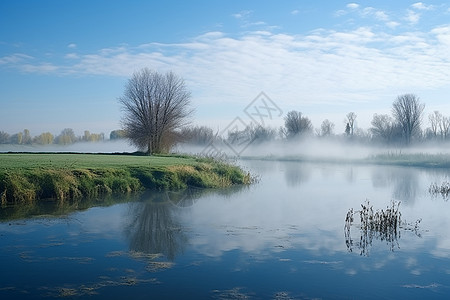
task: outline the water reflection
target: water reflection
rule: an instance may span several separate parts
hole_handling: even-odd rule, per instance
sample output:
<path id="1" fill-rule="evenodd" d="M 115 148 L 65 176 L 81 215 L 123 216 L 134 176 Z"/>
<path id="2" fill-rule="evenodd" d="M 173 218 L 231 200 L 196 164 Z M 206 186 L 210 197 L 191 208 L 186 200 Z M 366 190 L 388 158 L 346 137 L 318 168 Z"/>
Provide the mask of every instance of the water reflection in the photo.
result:
<path id="1" fill-rule="evenodd" d="M 297 162 L 293 162 L 291 163 L 287 163 L 283 165 L 285 172 L 285 179 L 288 186 L 298 186 L 306 182 L 310 179 L 312 173 L 312 169 L 310 165 L 308 164 L 301 163 Z"/>
<path id="2" fill-rule="evenodd" d="M 417 190 L 421 187 L 419 184 L 418 174 L 409 168 L 396 168 L 387 167 L 383 168 L 373 168 L 372 179 L 373 186 L 379 188 L 383 188 L 393 186 L 392 195 L 393 199 L 400 200 L 406 203 L 413 204 L 416 200 L 419 191 Z"/>
<path id="3" fill-rule="evenodd" d="M 419 186 L 418 182 L 418 178 L 416 173 L 404 170 L 402 170 L 396 174 L 394 182 L 393 197 L 395 199 L 401 200 L 406 203 L 413 204 L 416 200 L 417 195 Z"/>
<path id="4" fill-rule="evenodd" d="M 175 212 L 175 208 L 172 204 L 169 199 L 165 199 L 164 195 L 160 195 L 155 201 L 150 200 L 143 203 L 133 203 L 131 207 L 132 222 L 128 228 L 127 233 L 130 243 L 130 250 L 147 253 L 152 253 L 156 254 L 161 253 L 169 259 L 173 261 L 176 255 L 183 252 L 186 242 L 186 238 L 179 223 L 174 216 Z"/>
<path id="5" fill-rule="evenodd" d="M 414 225 L 401 221 L 401 213 L 399 210 L 400 202 L 392 201 L 390 206 L 385 209 L 375 211 L 367 200 L 365 204 L 361 204 L 361 208 L 358 212 L 351 209 L 347 212 L 345 220 L 344 233 L 345 241 L 348 252 L 353 252 L 355 247 L 359 249 L 362 256 L 369 256 L 370 249 L 374 240 L 378 240 L 387 244 L 392 252 L 397 249 L 400 249 L 399 240 L 401 237 L 401 230 L 413 231 L 419 238 L 421 236 L 418 230 L 421 219 L 417 220 Z M 354 243 L 354 240 L 351 235 L 351 229 L 356 218 L 360 220 L 359 229 L 359 242 Z"/>
<path id="6" fill-rule="evenodd" d="M 186 230 L 179 220 L 179 215 L 184 209 L 194 205 L 198 198 L 204 197 L 208 194 L 217 193 L 227 196 L 239 191 L 245 187 L 241 186 L 219 191 L 215 190 L 195 189 L 190 189 L 177 192 L 160 192 L 150 191 L 144 194 L 139 202 L 133 202 L 129 204 L 128 223 L 125 233 L 129 241 L 129 246 L 131 251 L 140 252 L 150 254 L 162 254 L 168 259 L 172 261 L 185 250 L 188 238 L 185 232 Z"/>
<path id="7" fill-rule="evenodd" d="M 358 299 L 379 298 L 412 299 L 448 298 L 450 245 L 448 209 L 450 202 L 433 198 L 428 192 L 430 183 L 449 179 L 446 174 L 422 169 L 359 165 L 318 164 L 289 162 L 260 162 L 251 162 L 252 171 L 262 175 L 260 183 L 248 187 L 224 190 L 190 190 L 174 193 L 163 192 L 142 194 L 136 201 L 73 213 L 64 218 L 37 219 L 14 222 L 0 222 L 0 262 L 6 271 L 0 278 L 4 288 L 0 288 L 0 299 L 10 299 L 34 293 L 55 297 L 89 297 L 93 299 L 139 297 L 148 293 L 157 298 L 182 299 L 187 290 L 196 295 L 189 295 L 192 299 L 216 298 L 220 299 L 239 298 L 271 299 L 354 298 Z M 357 209 L 368 198 L 375 208 L 386 208 L 393 196 L 402 200 L 402 222 L 423 218 L 419 232 L 403 227 L 396 231 L 364 230 L 359 226 L 359 214 L 350 230 L 342 232 L 345 213 L 352 207 Z"/>

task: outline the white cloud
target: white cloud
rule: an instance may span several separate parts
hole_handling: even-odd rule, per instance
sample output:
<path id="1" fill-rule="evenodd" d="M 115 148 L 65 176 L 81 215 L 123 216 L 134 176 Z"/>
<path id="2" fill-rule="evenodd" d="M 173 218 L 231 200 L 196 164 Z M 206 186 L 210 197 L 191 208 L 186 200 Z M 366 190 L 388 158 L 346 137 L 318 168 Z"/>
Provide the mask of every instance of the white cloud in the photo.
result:
<path id="1" fill-rule="evenodd" d="M 242 11 L 241 11 L 238 13 L 232 14 L 233 17 L 237 19 L 241 19 L 246 18 L 251 15 L 252 11 L 246 10 Z"/>
<path id="2" fill-rule="evenodd" d="M 7 55 L 9 56 L 0 57 L 0 65 L 4 65 L 17 64 L 23 63 L 26 60 L 32 59 L 34 57 L 20 53 L 14 53 L 16 54 Z"/>
<path id="3" fill-rule="evenodd" d="M 409 23 L 413 25 L 418 23 L 419 20 L 421 15 L 418 13 L 411 10 L 407 10 L 407 14 L 405 18 Z"/>
<path id="4" fill-rule="evenodd" d="M 347 11 L 343 10 L 339 10 L 337 11 L 333 14 L 337 17 L 339 17 L 347 14 Z"/>
<path id="5" fill-rule="evenodd" d="M 291 11 L 292 16 L 293 15 L 297 15 L 299 12 L 300 11 L 296 9 L 296 10 Z"/>
<path id="6" fill-rule="evenodd" d="M 401 24 L 395 21 L 388 21 L 387 23 L 386 21 L 386 26 L 390 28 L 395 28 L 399 26 Z"/>
<path id="7" fill-rule="evenodd" d="M 434 8 L 434 6 L 432 5 L 427 5 L 422 2 L 419 2 L 412 4 L 411 7 L 418 10 L 433 10 Z"/>
<path id="8" fill-rule="evenodd" d="M 355 9 L 359 8 L 359 4 L 355 3 L 350 3 L 346 5 L 346 7 L 351 9 Z"/>
<path id="9" fill-rule="evenodd" d="M 79 57 L 79 55 L 75 53 L 69 53 L 65 55 L 65 58 L 70 59 L 78 59 Z"/>
<path id="10" fill-rule="evenodd" d="M 392 91 L 411 91 L 447 86 L 450 75 L 450 56 L 448 49 L 450 42 L 450 27 L 437 27 L 430 32 L 418 32 L 395 35 L 375 31 L 367 26 L 347 31 L 317 30 L 305 35 L 275 34 L 268 31 L 248 32 L 238 37 L 231 37 L 221 32 L 210 32 L 197 37 L 186 43 L 167 44 L 155 43 L 144 44 L 136 47 L 125 46 L 101 49 L 97 52 L 83 55 L 71 53 L 66 55 L 65 65 L 57 65 L 18 55 L 0 60 L 5 65 L 29 72 L 68 74 L 74 73 L 129 77 L 134 71 L 147 67 L 161 71 L 172 70 L 186 79 L 196 98 L 201 103 L 241 103 L 253 98 L 259 91 L 263 90 L 272 97 L 283 100 L 283 105 L 293 105 L 308 107 L 314 104 L 351 103 L 366 102 L 372 99 L 379 99 L 380 95 L 396 93 Z"/>
<path id="11" fill-rule="evenodd" d="M 388 15 L 383 11 L 376 11 L 374 14 L 376 19 L 380 20 L 381 21 L 388 21 L 389 19 Z"/>
<path id="12" fill-rule="evenodd" d="M 20 66 L 20 70 L 27 73 L 44 73 L 42 74 L 50 73 L 54 73 L 60 69 L 60 67 L 56 65 L 49 63 L 40 63 L 38 64 L 24 64 Z"/>
<path id="13" fill-rule="evenodd" d="M 78 46 L 74 43 L 69 43 L 71 44 L 68 44 L 67 48 L 68 46 L 68 48 L 73 49 L 77 47 Z"/>

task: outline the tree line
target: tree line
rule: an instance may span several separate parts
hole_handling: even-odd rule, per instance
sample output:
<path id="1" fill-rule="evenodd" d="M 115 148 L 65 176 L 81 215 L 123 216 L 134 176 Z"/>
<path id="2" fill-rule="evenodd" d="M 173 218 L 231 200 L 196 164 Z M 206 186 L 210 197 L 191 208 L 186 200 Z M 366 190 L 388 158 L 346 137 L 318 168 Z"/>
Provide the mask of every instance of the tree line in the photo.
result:
<path id="1" fill-rule="evenodd" d="M 366 143 L 377 143 L 401 145 L 408 145 L 429 140 L 438 141 L 446 141 L 450 134 L 450 118 L 436 111 L 428 116 L 430 127 L 422 129 L 423 117 L 425 104 L 421 103 L 419 97 L 413 94 L 406 94 L 400 95 L 393 101 L 390 114 L 374 114 L 369 129 L 365 130 L 357 126 L 357 113 L 349 112 L 345 117 L 345 130 L 341 133 L 335 133 L 335 124 L 326 118 L 318 128 L 314 128 L 310 119 L 300 111 L 294 110 L 287 112 L 284 118 L 284 126 L 274 128 L 251 124 L 244 128 L 222 133 L 216 132 L 206 126 L 189 126 L 189 119 L 192 113 L 190 106 L 190 94 L 185 85 L 183 79 L 170 72 L 163 74 L 145 68 L 134 73 L 125 87 L 125 91 L 119 101 L 124 112 L 122 123 L 125 136 L 137 147 L 148 154 L 168 151 L 177 143 L 186 143 L 205 146 L 216 141 L 224 141 L 228 144 L 259 143 L 277 140 L 293 140 L 308 136 L 315 136 L 321 138 L 338 138 Z"/>
<path id="2" fill-rule="evenodd" d="M 105 133 L 92 133 L 86 129 L 83 134 L 84 135 L 78 136 L 76 135 L 73 129 L 69 128 L 64 128 L 60 134 L 56 136 L 49 132 L 44 132 L 38 135 L 33 137 L 28 129 L 24 129 L 23 131 L 14 134 L 10 134 L 4 131 L 0 131 L 0 144 L 33 145 L 31 144 L 44 145 L 50 145 L 54 144 L 63 145 L 68 145 L 73 144 L 79 142 L 97 142 L 105 140 Z M 125 132 L 122 130 L 115 130 L 110 133 L 110 139 L 113 140 L 118 139 L 125 138 Z"/>
<path id="3" fill-rule="evenodd" d="M 254 144 L 278 140 L 294 140 L 305 137 L 329 138 L 368 143 L 394 145 L 407 145 L 429 141 L 447 141 L 450 137 L 450 117 L 443 116 L 439 111 L 435 111 L 428 116 L 429 127 L 422 129 L 425 104 L 421 103 L 419 97 L 413 94 L 404 94 L 398 96 L 393 102 L 390 114 L 374 114 L 371 123 L 371 127 L 367 130 L 357 127 L 357 114 L 351 111 L 344 117 L 345 130 L 341 133 L 335 133 L 335 124 L 327 119 L 322 122 L 319 128 L 314 128 L 310 119 L 301 112 L 294 110 L 287 112 L 284 118 L 284 125 L 278 128 L 265 127 L 252 124 L 241 130 L 236 130 L 221 136 L 206 126 L 194 126 L 181 129 L 181 136 L 185 143 L 205 145 L 213 141 L 224 140 L 230 144 L 238 144 L 244 140 L 250 141 Z"/>
<path id="4" fill-rule="evenodd" d="M 335 124 L 327 119 L 322 122 L 319 128 L 313 128 L 311 120 L 300 111 L 294 110 L 287 112 L 284 118 L 284 126 L 277 128 L 266 127 L 255 124 L 251 124 L 243 129 L 236 129 L 225 134 L 216 132 L 205 126 L 188 126 L 193 111 L 190 100 L 190 93 L 187 89 L 183 79 L 171 72 L 162 74 L 145 68 L 134 73 L 127 83 L 122 97 L 118 99 L 124 113 L 122 120 L 122 128 L 111 132 L 109 136 L 111 140 L 126 138 L 140 150 L 149 154 L 167 152 L 177 143 L 188 143 L 198 145 L 207 145 L 216 141 L 224 141 L 228 144 L 261 143 L 277 140 L 294 140 L 304 137 L 315 136 L 319 138 L 343 138 L 354 141 L 409 145 L 414 142 L 421 142 L 427 140 L 444 141 L 448 139 L 450 131 L 450 117 L 444 116 L 439 112 L 435 111 L 427 117 L 431 126 L 422 130 L 423 114 L 425 106 L 416 95 L 412 94 L 399 95 L 392 104 L 391 114 L 374 114 L 371 123 L 371 128 L 365 130 L 357 126 L 357 113 L 349 112 L 345 117 L 345 132 L 335 134 Z M 91 142 L 102 141 L 106 136 L 102 133 L 91 133 L 86 130 L 83 135 L 77 137 L 72 129 L 66 127 L 58 136 L 54 136 L 48 131 L 32 138 L 28 130 L 11 135 L 0 130 L 0 144 L 10 143 L 23 145 L 32 144 L 39 144 L 43 145 L 54 144 L 68 145 L 78 142 Z"/>

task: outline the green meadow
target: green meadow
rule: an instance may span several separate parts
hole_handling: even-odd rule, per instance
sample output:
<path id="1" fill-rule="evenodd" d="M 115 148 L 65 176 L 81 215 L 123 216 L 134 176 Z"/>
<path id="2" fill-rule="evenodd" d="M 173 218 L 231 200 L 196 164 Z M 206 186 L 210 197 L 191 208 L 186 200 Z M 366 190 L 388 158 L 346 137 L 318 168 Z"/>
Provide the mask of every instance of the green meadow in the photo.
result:
<path id="1" fill-rule="evenodd" d="M 159 156 L 122 155 L 114 154 L 76 154 L 54 153 L 37 154 L 31 153 L 8 153 L 0 155 L 0 198 L 2 205 L 21 203 L 29 203 L 37 200 L 46 199 L 61 201 L 67 201 L 73 199 L 99 197 L 105 195 L 130 193 L 146 189 L 164 190 L 169 189 L 183 189 L 188 187 L 207 188 L 217 188 L 240 184 L 249 184 L 252 176 L 237 166 L 211 159 L 175 155 Z"/>

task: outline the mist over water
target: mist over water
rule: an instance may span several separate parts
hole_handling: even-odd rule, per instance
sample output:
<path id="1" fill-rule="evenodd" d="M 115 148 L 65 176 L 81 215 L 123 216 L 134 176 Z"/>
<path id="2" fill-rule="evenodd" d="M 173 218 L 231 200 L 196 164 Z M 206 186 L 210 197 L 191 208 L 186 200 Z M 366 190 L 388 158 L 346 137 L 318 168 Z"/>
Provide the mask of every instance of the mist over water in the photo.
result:
<path id="1" fill-rule="evenodd" d="M 209 145 L 203 146 L 198 145 L 180 144 L 175 147 L 174 151 L 178 153 L 196 154 L 213 156 L 264 158 L 271 157 L 283 159 L 284 158 L 301 158 L 316 159 L 347 160 L 363 159 L 380 154 L 450 154 L 450 148 L 448 144 L 441 143 L 437 144 L 431 143 L 410 146 L 392 145 L 378 145 L 374 144 L 368 145 L 362 143 L 349 140 L 310 138 L 305 138 L 293 141 L 277 141 L 262 143 L 251 143 L 247 145 L 232 145 L 221 142 L 215 142 Z"/>
<path id="2" fill-rule="evenodd" d="M 130 145 L 127 140 L 106 140 L 108 141 L 90 142 L 79 142 L 69 145 L 58 145 L 54 144 L 50 145 L 26 145 L 4 144 L 0 144 L 0 153 L 11 152 L 34 152 L 38 153 L 43 152 L 64 152 L 87 153 L 111 153 L 134 152 L 138 150 L 135 147 Z"/>

